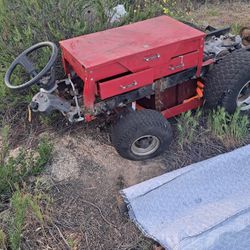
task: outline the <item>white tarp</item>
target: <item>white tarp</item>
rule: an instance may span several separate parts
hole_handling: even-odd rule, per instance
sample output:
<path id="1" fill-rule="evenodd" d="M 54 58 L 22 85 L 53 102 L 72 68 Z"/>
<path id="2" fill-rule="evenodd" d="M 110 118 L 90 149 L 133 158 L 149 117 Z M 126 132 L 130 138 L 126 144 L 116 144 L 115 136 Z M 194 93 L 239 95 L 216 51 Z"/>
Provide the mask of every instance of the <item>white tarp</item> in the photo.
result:
<path id="1" fill-rule="evenodd" d="M 194 250 L 207 250 L 250 249 L 250 144 L 229 153 L 223 154 L 218 156 L 163 175 L 123 190 L 122 193 L 128 205 L 130 217 L 145 234 L 158 242 L 169 250 L 173 249 Z"/>

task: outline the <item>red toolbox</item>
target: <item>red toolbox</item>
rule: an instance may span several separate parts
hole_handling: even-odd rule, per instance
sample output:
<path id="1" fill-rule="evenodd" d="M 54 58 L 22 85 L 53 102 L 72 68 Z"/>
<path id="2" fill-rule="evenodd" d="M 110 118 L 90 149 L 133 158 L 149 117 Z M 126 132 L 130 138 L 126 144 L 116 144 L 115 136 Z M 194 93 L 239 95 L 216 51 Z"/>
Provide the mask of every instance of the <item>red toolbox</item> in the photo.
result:
<path id="1" fill-rule="evenodd" d="M 93 103 L 96 95 L 103 99 L 139 88 L 146 85 L 151 84 L 155 80 L 184 70 L 193 67 L 197 67 L 198 73 L 202 65 L 204 40 L 206 34 L 167 16 L 161 16 L 159 17 L 150 19 L 132 24 L 66 40 L 60 42 L 63 54 L 64 65 L 66 72 L 69 72 L 69 64 L 73 69 L 77 75 L 81 77 L 85 84 L 89 84 L 89 88 L 84 88 L 93 93 L 87 102 Z"/>

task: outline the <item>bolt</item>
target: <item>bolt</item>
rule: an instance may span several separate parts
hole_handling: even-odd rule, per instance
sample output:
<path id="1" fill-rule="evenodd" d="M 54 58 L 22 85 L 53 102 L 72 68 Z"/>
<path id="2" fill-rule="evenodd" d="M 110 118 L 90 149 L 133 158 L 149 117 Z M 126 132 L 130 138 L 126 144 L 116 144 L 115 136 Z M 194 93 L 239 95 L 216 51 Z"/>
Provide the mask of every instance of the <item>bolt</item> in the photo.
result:
<path id="1" fill-rule="evenodd" d="M 36 102 L 32 101 L 30 104 L 30 108 L 33 110 L 38 110 L 39 104 Z"/>

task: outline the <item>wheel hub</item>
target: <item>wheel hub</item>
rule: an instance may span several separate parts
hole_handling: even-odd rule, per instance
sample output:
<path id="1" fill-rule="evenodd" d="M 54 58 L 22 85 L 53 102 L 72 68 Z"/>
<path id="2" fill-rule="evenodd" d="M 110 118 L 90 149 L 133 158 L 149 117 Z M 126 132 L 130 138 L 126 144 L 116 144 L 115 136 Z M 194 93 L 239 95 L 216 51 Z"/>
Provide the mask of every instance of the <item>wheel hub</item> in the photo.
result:
<path id="1" fill-rule="evenodd" d="M 245 111 L 250 109 L 250 81 L 248 81 L 242 88 L 239 93 L 238 97 L 237 98 L 237 106 L 241 109 L 239 110 Z"/>
<path id="2" fill-rule="evenodd" d="M 146 135 L 139 138 L 135 141 L 133 143 L 131 147 L 131 150 L 133 154 L 140 156 L 144 156 L 149 155 L 153 153 L 158 149 L 160 145 L 160 141 L 157 137 L 150 135 Z"/>

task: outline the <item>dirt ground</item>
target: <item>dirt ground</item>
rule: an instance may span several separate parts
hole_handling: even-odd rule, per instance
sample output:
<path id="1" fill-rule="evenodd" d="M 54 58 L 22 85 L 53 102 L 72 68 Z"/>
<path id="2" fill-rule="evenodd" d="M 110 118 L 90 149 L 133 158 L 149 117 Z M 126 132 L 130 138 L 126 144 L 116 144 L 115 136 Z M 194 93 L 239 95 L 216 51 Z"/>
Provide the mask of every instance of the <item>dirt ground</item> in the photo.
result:
<path id="1" fill-rule="evenodd" d="M 85 249 L 89 250 L 96 249 L 111 250 L 115 249 L 146 250 L 152 249 L 153 242 L 143 236 L 140 232 L 128 218 L 119 211 L 116 198 L 120 190 L 143 181 L 170 171 L 224 152 L 228 150 L 209 136 L 205 136 L 201 139 L 196 139 L 192 145 L 187 145 L 182 149 L 175 141 L 171 146 L 163 155 L 154 159 L 141 162 L 133 162 L 120 157 L 110 143 L 108 130 L 100 130 L 99 124 L 95 122 L 90 125 L 83 127 L 79 124 L 72 127 L 65 132 L 51 131 L 50 136 L 53 140 L 55 147 L 51 164 L 47 166 L 45 177 L 53 183 L 49 193 L 53 200 L 50 216 L 54 226 L 50 229 L 51 231 L 44 237 L 34 225 L 28 226 L 34 229 L 27 232 L 27 238 L 30 241 L 24 241 L 23 249 L 51 249 L 69 249 L 66 243 L 71 242 L 71 249 Z M 172 120 L 173 126 L 176 121 Z M 59 235 L 57 228 L 61 231 Z"/>
<path id="2" fill-rule="evenodd" d="M 53 199 L 51 215 L 51 220 L 54 226 L 48 234 L 52 235 L 49 240 L 45 240 L 38 229 L 32 230 L 28 232 L 30 240 L 23 241 L 23 249 L 55 249 L 106 250 L 147 250 L 152 249 L 152 241 L 144 237 L 141 233 L 128 218 L 120 213 L 117 207 L 116 197 L 122 189 L 192 163 L 206 159 L 227 151 L 225 147 L 217 141 L 203 133 L 202 128 L 198 137 L 193 144 L 181 148 L 175 141 L 163 155 L 155 159 L 141 162 L 134 162 L 126 160 L 120 157 L 112 146 L 109 139 L 108 130 L 102 129 L 95 123 L 85 126 L 77 125 L 62 132 L 54 130 L 49 133 L 55 146 L 52 163 L 47 167 L 46 178 L 50 179 L 53 183 L 49 193 Z M 193 20 L 203 24 L 209 23 L 218 26 L 231 25 L 250 25 L 250 18 L 249 14 L 250 4 L 234 3 L 230 5 L 204 7 L 190 14 Z"/>

